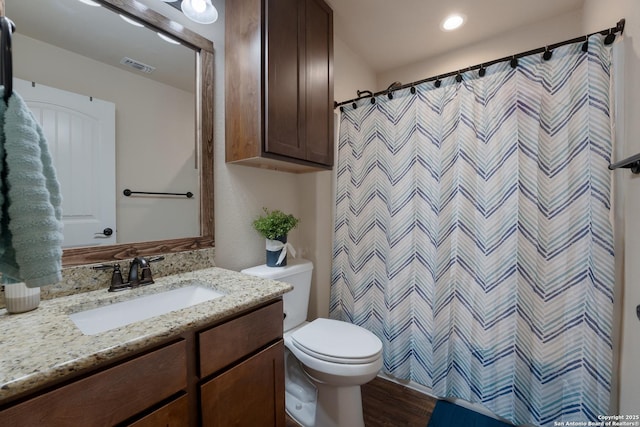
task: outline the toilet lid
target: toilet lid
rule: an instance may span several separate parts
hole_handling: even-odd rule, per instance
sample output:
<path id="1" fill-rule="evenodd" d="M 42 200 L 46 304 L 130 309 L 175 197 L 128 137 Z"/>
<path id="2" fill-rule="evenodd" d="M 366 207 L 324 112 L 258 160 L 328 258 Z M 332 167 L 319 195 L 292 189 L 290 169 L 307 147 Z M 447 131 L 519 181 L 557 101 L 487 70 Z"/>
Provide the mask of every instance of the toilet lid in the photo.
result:
<path id="1" fill-rule="evenodd" d="M 359 364 L 373 362 L 379 358 L 382 350 L 382 343 L 373 333 L 361 327 L 345 322 L 328 319 L 317 319 L 291 334 L 291 341 L 297 348 L 313 357 L 330 362 L 350 364 Z"/>

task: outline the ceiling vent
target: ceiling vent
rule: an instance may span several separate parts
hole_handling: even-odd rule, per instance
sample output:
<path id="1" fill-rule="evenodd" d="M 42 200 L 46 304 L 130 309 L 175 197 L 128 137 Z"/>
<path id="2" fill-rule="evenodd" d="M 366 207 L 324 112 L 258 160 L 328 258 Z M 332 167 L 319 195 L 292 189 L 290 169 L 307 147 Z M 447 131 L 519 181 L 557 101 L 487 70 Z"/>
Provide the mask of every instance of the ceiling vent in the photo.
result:
<path id="1" fill-rule="evenodd" d="M 152 73 L 155 69 L 155 67 L 148 65 L 130 58 L 126 57 L 125 57 L 119 62 L 124 65 L 135 69 L 141 72 L 147 73 L 148 74 Z"/>

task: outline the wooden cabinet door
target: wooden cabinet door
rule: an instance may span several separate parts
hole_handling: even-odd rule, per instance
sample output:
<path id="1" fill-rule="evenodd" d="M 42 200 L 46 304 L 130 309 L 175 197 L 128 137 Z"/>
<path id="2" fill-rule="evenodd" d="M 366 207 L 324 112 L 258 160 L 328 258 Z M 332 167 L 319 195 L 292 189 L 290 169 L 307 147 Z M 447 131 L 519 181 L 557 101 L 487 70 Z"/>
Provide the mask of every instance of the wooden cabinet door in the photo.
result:
<path id="1" fill-rule="evenodd" d="M 189 414 L 188 399 L 187 395 L 183 395 L 137 421 L 128 426 L 133 427 L 189 427 Z"/>
<path id="2" fill-rule="evenodd" d="M 333 24 L 332 11 L 323 0 L 267 0 L 267 33 L 267 65 L 266 90 L 265 152 L 331 166 L 333 162 L 333 114 L 332 110 L 333 96 Z"/>
<path id="3" fill-rule="evenodd" d="M 304 127 L 304 110 L 302 106 L 304 91 L 304 74 L 300 74 L 304 69 L 304 40 L 303 23 L 304 1 L 296 0 L 267 0 L 266 5 L 266 14 L 265 21 L 267 26 L 266 55 L 267 64 L 266 66 L 265 109 L 266 110 L 264 152 L 300 159 L 305 159 L 304 135 L 300 132 Z"/>
<path id="4" fill-rule="evenodd" d="M 282 340 L 276 343 L 236 366 L 209 381 L 201 386 L 201 396 L 202 422 L 204 427 L 219 427 L 236 426 L 240 427 L 271 426 L 285 427 L 284 392 L 284 345 Z"/>
<path id="5" fill-rule="evenodd" d="M 323 0 L 305 0 L 306 7 L 305 18 L 305 98 L 305 160 L 329 166 L 333 165 L 333 153 L 334 149 L 333 132 L 333 64 L 333 26 L 332 11 Z"/>
<path id="6" fill-rule="evenodd" d="M 334 140 L 333 117 L 333 12 L 323 0 L 234 0 L 227 5 L 225 30 L 226 110 L 226 127 L 225 158 L 229 162 L 292 172 L 306 172 L 331 169 L 333 162 Z"/>

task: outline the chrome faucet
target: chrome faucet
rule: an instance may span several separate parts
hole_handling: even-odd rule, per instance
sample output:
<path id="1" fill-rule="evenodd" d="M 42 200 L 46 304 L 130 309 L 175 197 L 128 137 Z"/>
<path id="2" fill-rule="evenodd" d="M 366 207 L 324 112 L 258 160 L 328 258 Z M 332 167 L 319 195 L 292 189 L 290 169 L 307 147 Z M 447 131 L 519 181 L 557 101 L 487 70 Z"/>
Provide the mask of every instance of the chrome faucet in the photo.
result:
<path id="1" fill-rule="evenodd" d="M 135 288 L 139 286 L 153 284 L 154 282 L 149 263 L 163 260 L 164 256 L 159 256 L 147 259 L 143 257 L 135 257 L 131 262 L 129 268 L 128 278 L 127 282 L 123 282 L 122 275 L 119 264 L 105 264 L 92 267 L 96 270 L 100 270 L 113 269 L 111 284 L 108 290 L 112 292 L 123 290 L 129 288 Z"/>

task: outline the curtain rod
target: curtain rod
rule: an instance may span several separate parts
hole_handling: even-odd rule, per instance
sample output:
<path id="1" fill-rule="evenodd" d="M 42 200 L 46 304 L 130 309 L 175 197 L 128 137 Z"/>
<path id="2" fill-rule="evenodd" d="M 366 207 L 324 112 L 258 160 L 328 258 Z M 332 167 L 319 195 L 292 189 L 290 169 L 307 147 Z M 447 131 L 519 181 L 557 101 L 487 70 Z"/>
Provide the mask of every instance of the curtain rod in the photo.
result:
<path id="1" fill-rule="evenodd" d="M 361 99 L 372 98 L 372 102 L 376 96 L 387 94 L 392 98 L 392 92 L 398 90 L 411 87 L 412 93 L 415 93 L 413 86 L 435 80 L 437 88 L 441 79 L 453 76 L 457 76 L 457 80 L 459 83 L 462 79 L 461 73 L 477 69 L 480 70 L 480 76 L 484 76 L 486 67 L 502 62 L 511 61 L 513 67 L 517 66 L 517 59 L 528 56 L 540 53 L 545 53 L 545 59 L 550 59 L 552 50 L 558 47 L 583 41 L 587 41 L 588 37 L 597 34 L 606 35 L 605 44 L 611 44 L 615 39 L 615 34 L 618 33 L 622 34 L 625 26 L 625 19 L 623 18 L 616 23 L 616 26 L 575 38 L 524 52 L 479 64 L 447 73 L 434 76 L 424 79 L 405 84 L 397 82 L 392 83 L 387 89 L 374 93 L 367 90 L 363 91 L 357 90 L 358 97 L 345 101 L 339 103 L 334 100 L 334 109 L 345 104 L 354 103 Z"/>

